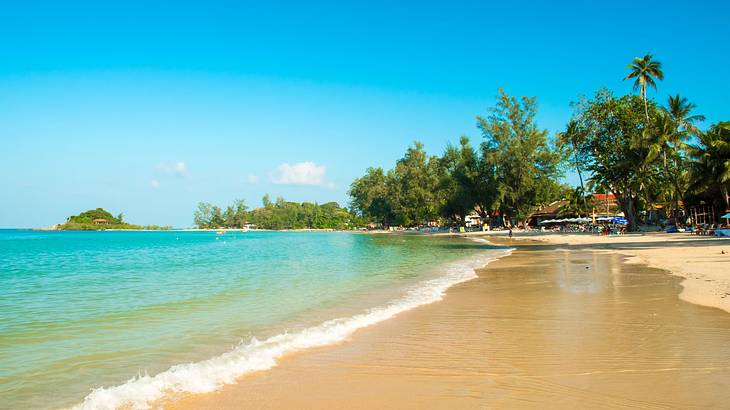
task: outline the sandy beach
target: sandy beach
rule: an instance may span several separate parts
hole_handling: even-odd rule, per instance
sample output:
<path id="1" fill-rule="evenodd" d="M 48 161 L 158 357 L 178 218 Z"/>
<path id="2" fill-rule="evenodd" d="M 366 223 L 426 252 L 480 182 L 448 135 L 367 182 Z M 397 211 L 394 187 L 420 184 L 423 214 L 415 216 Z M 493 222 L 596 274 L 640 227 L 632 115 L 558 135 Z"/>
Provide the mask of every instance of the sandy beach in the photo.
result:
<path id="1" fill-rule="evenodd" d="M 617 236 L 601 236 L 581 234 L 549 234 L 517 236 L 516 240 L 528 238 L 566 246 L 570 249 L 589 249 L 606 252 L 616 252 L 629 256 L 628 263 L 639 263 L 665 270 L 684 279 L 681 284 L 683 289 L 679 297 L 692 303 L 720 308 L 730 313 L 730 239 L 726 238 L 700 236 L 685 234 L 647 233 L 649 234 L 632 234 Z"/>
<path id="2" fill-rule="evenodd" d="M 290 355 L 272 370 L 248 376 L 214 393 L 178 397 L 161 405 L 172 409 L 310 408 L 723 408 L 730 404 L 730 315 L 723 310 L 687 302 L 700 294 L 707 305 L 727 269 L 728 257 L 720 253 L 730 243 L 711 239 L 655 236 L 608 238 L 574 235 L 551 235 L 542 239 L 548 243 L 514 239 L 517 251 L 479 271 L 478 278 L 451 288 L 443 301 L 403 313 L 392 320 L 358 331 L 347 343 Z M 687 270 L 677 268 L 676 275 L 638 263 L 627 263 L 627 253 L 657 266 L 683 267 Z M 711 287 L 701 287 L 698 277 L 714 280 Z M 693 278 L 699 285 L 692 287 L 682 277 Z"/>

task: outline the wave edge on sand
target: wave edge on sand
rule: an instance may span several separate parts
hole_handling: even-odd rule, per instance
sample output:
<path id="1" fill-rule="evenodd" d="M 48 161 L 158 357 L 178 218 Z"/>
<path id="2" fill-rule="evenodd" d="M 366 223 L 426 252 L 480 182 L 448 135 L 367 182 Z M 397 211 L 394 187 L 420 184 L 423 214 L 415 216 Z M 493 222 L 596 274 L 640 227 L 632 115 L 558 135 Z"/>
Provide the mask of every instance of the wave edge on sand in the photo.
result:
<path id="1" fill-rule="evenodd" d="M 212 392 L 227 384 L 235 383 L 237 379 L 247 374 L 270 369 L 277 365 L 278 360 L 286 354 L 311 348 L 332 345 L 345 340 L 358 330 L 379 323 L 411 309 L 439 301 L 443 298 L 447 289 L 457 284 L 477 278 L 476 270 L 499 258 L 509 255 L 513 248 L 494 249 L 498 254 L 482 254 L 445 266 L 446 274 L 433 279 L 425 280 L 407 289 L 403 296 L 384 305 L 369 309 L 363 313 L 351 317 L 331 319 L 320 324 L 294 333 L 285 332 L 260 341 L 254 337 L 230 351 L 203 361 L 176 365 L 154 376 L 146 374 L 135 377 L 123 384 L 111 387 L 98 387 L 86 396 L 83 402 L 72 407 L 73 410 L 130 408 L 137 409 L 148 409 L 153 402 L 163 399 L 169 394 Z M 475 241 L 491 244 L 484 239 Z"/>

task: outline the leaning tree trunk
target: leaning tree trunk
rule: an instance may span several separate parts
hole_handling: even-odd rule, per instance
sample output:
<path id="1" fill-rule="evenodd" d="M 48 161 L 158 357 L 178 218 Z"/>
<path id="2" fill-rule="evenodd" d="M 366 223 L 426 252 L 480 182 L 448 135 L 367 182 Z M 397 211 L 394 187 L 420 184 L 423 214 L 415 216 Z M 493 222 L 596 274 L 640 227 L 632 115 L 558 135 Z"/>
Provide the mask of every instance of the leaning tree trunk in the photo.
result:
<path id="1" fill-rule="evenodd" d="M 726 212 L 730 212 L 730 194 L 725 184 L 720 184 L 721 193 L 722 193 L 725 205 L 725 210 Z"/>
<path id="2" fill-rule="evenodd" d="M 673 217 L 675 221 L 675 225 L 679 225 L 677 222 L 677 216 L 679 212 L 680 206 L 680 191 L 678 177 L 677 173 L 671 173 L 669 169 L 666 151 L 663 154 L 664 170 L 667 178 L 671 180 L 674 190 L 673 200 L 674 204 Z"/>
<path id="3" fill-rule="evenodd" d="M 623 194 L 619 192 L 614 192 L 614 196 L 618 199 L 619 205 L 625 216 L 628 222 L 628 227 L 627 227 L 629 231 L 634 231 L 638 230 L 638 218 L 636 210 L 635 199 L 628 193 Z"/>

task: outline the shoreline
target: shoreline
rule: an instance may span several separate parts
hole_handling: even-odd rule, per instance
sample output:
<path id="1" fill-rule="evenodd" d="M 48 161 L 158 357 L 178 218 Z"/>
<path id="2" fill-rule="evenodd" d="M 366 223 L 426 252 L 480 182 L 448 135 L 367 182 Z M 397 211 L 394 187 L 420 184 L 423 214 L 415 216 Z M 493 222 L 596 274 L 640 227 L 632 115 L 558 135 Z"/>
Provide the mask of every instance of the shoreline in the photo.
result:
<path id="1" fill-rule="evenodd" d="M 253 374 L 258 374 L 277 367 L 280 360 L 346 342 L 356 332 L 391 319 L 405 312 L 440 301 L 450 287 L 476 278 L 476 270 L 509 254 L 511 250 L 505 247 L 500 247 L 486 253 L 482 253 L 446 264 L 437 276 L 424 279 L 405 288 L 402 294 L 382 304 L 370 307 L 351 316 L 336 317 L 294 332 L 285 331 L 260 340 L 253 338 L 248 342 L 217 356 L 200 361 L 176 365 L 152 376 L 145 375 L 128 381 L 123 384 L 95 389 L 73 408 L 94 408 L 101 406 L 115 408 L 144 407 L 152 403 L 154 407 L 158 401 L 165 400 L 169 393 L 190 394 L 212 391 Z"/>
<path id="2" fill-rule="evenodd" d="M 499 240 L 499 244 L 514 243 L 518 250 L 478 270 L 478 278 L 450 287 L 443 300 L 402 313 L 375 326 L 359 329 L 348 342 L 285 356 L 277 367 L 244 377 L 216 392 L 177 397 L 163 405 L 170 409 L 220 408 L 405 408 L 545 407 L 597 406 L 680 407 L 720 406 L 730 400 L 730 367 L 723 364 L 730 360 L 730 317 L 724 312 L 679 300 L 680 279 L 661 270 L 629 262 L 626 256 L 585 246 L 532 242 L 524 235 L 515 241 Z"/>
<path id="3" fill-rule="evenodd" d="M 720 239 L 659 234 L 632 235 L 605 237 L 586 234 L 529 233 L 517 232 L 512 240 L 506 237 L 506 231 L 491 232 L 457 233 L 437 236 L 469 237 L 477 241 L 481 238 L 499 246 L 517 246 L 521 258 L 532 259 L 535 254 L 543 253 L 547 250 L 556 254 L 568 254 L 571 259 L 579 255 L 601 255 L 607 257 L 619 257 L 621 267 L 637 266 L 640 271 L 648 265 L 661 269 L 657 274 L 669 277 L 679 276 L 684 279 L 678 292 L 679 299 L 700 305 L 724 308 L 722 302 L 730 301 L 724 294 L 717 293 L 726 283 L 716 278 L 724 276 L 716 270 L 708 274 L 716 279 L 708 280 L 705 273 L 679 273 L 667 270 L 667 255 L 677 254 L 676 248 L 691 249 L 690 256 L 707 258 L 707 251 L 720 250 L 717 246 L 730 245 L 730 241 Z M 271 365 L 253 368 L 239 376 L 227 375 L 223 387 L 210 393 L 181 393 L 169 399 L 152 400 L 152 404 L 174 408 L 195 408 L 202 407 L 238 408 L 241 400 L 250 400 L 243 386 L 253 383 L 267 390 L 264 380 L 268 380 L 270 373 L 278 374 L 280 367 L 288 368 L 290 361 L 306 360 L 310 354 L 316 356 L 341 349 L 358 340 L 361 334 L 379 333 L 381 328 L 392 328 L 391 322 L 400 322 L 402 317 L 409 317 L 424 309 L 436 309 L 448 300 L 453 300 L 452 292 L 459 292 L 461 288 L 470 286 L 470 281 L 480 281 L 482 273 L 490 271 L 495 268 L 489 264 L 473 269 L 479 272 L 477 277 L 456 281 L 441 291 L 440 297 L 426 303 L 420 303 L 382 319 L 354 328 L 341 338 L 325 343 L 307 344 L 303 347 L 283 350 L 270 358 Z M 514 257 L 508 254 L 491 263 L 507 260 L 521 269 L 529 270 L 530 266 L 522 262 L 512 261 Z M 690 265 L 708 269 L 730 261 L 729 255 L 721 255 L 725 257 L 711 265 Z M 232 389 L 239 392 L 234 397 L 230 397 L 222 405 L 219 396 L 226 397 Z M 434 340 L 426 338 L 420 342 L 425 345 L 433 344 Z M 253 407 L 261 407 L 259 402 L 249 402 Z M 457 316 L 452 318 L 460 322 L 465 318 Z M 328 364 L 338 366 L 331 359 Z M 399 403 L 407 408 L 410 403 Z M 378 344 L 378 339 L 370 341 Z M 390 403 L 379 403 L 384 406 Z M 292 407 L 300 407 L 298 403 Z M 192 400 L 193 405 L 187 405 Z M 271 407 L 281 407 L 277 404 Z"/>

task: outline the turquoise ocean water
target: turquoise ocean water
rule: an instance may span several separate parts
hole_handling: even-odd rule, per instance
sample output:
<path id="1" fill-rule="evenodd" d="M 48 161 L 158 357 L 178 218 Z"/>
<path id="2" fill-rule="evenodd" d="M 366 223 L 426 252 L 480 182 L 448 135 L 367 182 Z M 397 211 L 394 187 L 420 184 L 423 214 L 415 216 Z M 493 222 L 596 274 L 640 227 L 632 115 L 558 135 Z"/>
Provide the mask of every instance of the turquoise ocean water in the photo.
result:
<path id="1" fill-rule="evenodd" d="M 211 232 L 48 232 L 0 230 L 0 408 L 115 408 L 121 406 L 143 408 L 171 394 L 212 391 L 246 373 L 272 367 L 284 353 L 340 342 L 358 329 L 389 318 L 402 311 L 439 300 L 448 286 L 474 278 L 474 269 L 507 252 L 483 241 L 410 235 L 369 235 L 352 233 L 298 232 L 230 232 L 222 236 Z"/>

